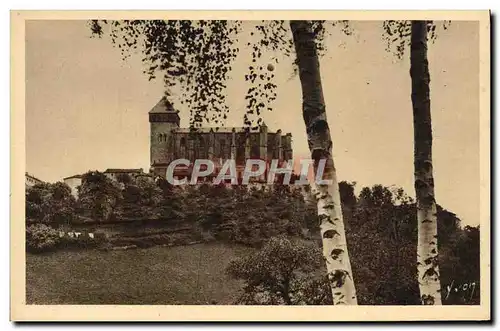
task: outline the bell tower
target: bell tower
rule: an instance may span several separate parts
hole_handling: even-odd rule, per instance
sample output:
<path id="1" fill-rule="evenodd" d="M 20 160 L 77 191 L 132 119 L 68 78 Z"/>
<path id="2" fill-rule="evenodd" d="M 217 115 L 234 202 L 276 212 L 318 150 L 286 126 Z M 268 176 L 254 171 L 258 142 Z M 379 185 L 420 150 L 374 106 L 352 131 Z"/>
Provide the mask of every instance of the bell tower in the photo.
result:
<path id="1" fill-rule="evenodd" d="M 172 160 L 175 147 L 173 140 L 174 138 L 172 131 L 180 127 L 180 118 L 178 113 L 164 95 L 164 97 L 149 111 L 150 133 L 150 160 L 151 170 L 158 175 L 165 176 L 165 172 L 168 165 Z"/>

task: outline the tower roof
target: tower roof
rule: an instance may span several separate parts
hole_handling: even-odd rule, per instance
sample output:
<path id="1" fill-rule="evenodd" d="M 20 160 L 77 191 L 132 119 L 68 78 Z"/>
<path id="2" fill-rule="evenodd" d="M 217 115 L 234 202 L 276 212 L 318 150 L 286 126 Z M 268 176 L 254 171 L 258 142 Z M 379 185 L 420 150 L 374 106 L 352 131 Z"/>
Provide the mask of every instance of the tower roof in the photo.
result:
<path id="1" fill-rule="evenodd" d="M 155 113 L 169 113 L 176 112 L 172 104 L 172 103 L 169 102 L 165 96 L 163 96 L 160 100 L 149 112 L 150 114 Z"/>

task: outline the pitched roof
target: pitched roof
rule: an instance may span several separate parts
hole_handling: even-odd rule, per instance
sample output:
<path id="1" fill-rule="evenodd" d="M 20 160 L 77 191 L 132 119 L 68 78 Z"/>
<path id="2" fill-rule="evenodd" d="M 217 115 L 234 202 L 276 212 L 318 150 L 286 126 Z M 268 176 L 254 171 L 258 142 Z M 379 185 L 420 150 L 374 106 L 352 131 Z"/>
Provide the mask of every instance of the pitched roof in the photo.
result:
<path id="1" fill-rule="evenodd" d="M 153 177 L 153 175 L 148 173 L 141 173 L 136 176 L 145 177 Z"/>
<path id="2" fill-rule="evenodd" d="M 141 168 L 139 169 L 107 169 L 103 172 L 106 173 L 142 173 L 143 171 L 143 169 Z"/>
<path id="3" fill-rule="evenodd" d="M 176 112 L 176 111 L 173 106 L 172 103 L 170 103 L 164 95 L 160 100 L 149 112 L 150 113 L 161 113 Z"/>
<path id="4" fill-rule="evenodd" d="M 75 175 L 63 178 L 63 180 L 74 178 L 82 178 L 83 176 L 79 174 Z"/>
<path id="5" fill-rule="evenodd" d="M 35 181 L 43 182 L 43 181 L 33 176 L 26 172 L 25 175 L 25 176 L 30 178 L 34 180 Z"/>

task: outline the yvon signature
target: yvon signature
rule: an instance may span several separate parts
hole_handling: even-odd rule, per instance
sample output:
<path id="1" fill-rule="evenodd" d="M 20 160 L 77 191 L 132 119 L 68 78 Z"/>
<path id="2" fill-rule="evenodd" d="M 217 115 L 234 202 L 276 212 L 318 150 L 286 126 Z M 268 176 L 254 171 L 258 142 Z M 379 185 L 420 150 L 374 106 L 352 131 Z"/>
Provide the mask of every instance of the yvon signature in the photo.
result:
<path id="1" fill-rule="evenodd" d="M 470 291 L 469 301 L 471 298 L 472 300 L 475 291 L 476 285 L 476 281 L 465 283 L 459 284 L 455 284 L 455 283 L 454 279 L 451 284 L 446 286 L 446 293 L 445 300 L 448 299 L 449 295 L 453 292 L 458 293 L 464 293 Z"/>

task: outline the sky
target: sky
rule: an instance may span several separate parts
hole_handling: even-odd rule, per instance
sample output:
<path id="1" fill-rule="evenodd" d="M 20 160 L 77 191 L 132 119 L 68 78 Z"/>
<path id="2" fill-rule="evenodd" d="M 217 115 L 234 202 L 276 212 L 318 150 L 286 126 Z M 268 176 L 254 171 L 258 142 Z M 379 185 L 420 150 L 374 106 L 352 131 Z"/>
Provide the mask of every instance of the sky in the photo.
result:
<path id="1" fill-rule="evenodd" d="M 149 168 L 149 131 L 148 112 L 165 93 L 162 81 L 149 81 L 144 74 L 140 54 L 124 60 L 108 38 L 92 38 L 86 21 L 26 21 L 26 172 L 51 183 L 90 170 L 104 170 L 108 168 Z M 321 58 L 320 65 L 328 119 L 334 144 L 334 156 L 339 180 L 355 181 L 358 193 L 362 187 L 377 184 L 404 188 L 409 195 L 414 196 L 413 179 L 413 135 L 410 74 L 408 53 L 401 61 L 385 51 L 386 45 L 382 37 L 382 21 L 355 21 L 350 23 L 355 35 L 346 36 L 333 28 L 326 42 L 329 51 Z M 443 207 L 457 214 L 464 224 L 479 225 L 479 22 L 453 21 L 447 30 L 440 30 L 436 41 L 429 44 L 429 57 L 432 120 L 434 136 L 433 153 L 436 200 Z M 275 67 L 277 95 L 273 111 L 264 113 L 263 118 L 271 131 L 292 132 L 294 156 L 309 156 L 301 108 L 301 92 L 298 77 L 293 75 L 291 61 L 277 55 L 280 61 Z M 246 86 L 243 78 L 250 59 L 243 54 L 235 62 L 227 91 L 227 101 L 231 111 L 226 126 L 243 125 Z M 189 110 L 180 106 L 181 126 L 188 126 Z M 275 54 L 265 53 L 262 60 L 265 65 Z"/>

